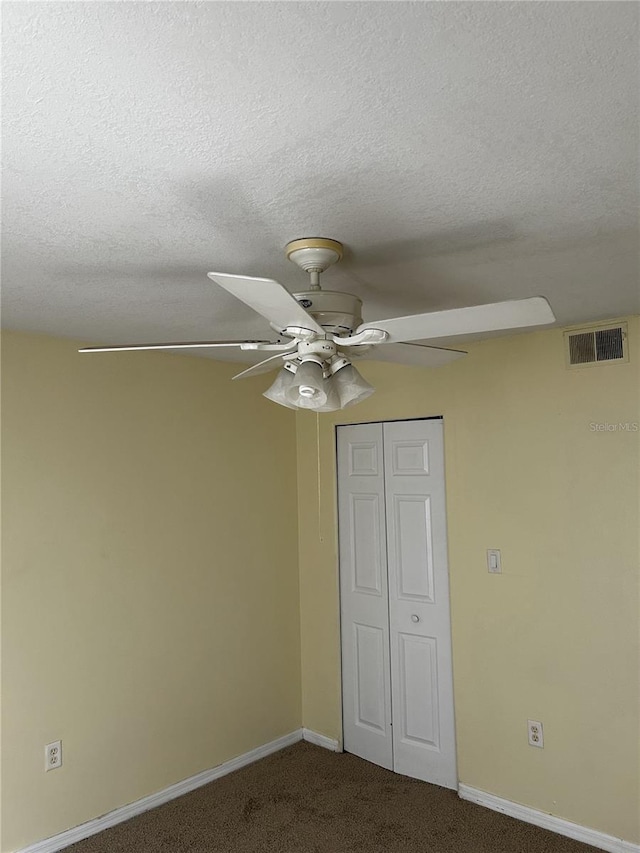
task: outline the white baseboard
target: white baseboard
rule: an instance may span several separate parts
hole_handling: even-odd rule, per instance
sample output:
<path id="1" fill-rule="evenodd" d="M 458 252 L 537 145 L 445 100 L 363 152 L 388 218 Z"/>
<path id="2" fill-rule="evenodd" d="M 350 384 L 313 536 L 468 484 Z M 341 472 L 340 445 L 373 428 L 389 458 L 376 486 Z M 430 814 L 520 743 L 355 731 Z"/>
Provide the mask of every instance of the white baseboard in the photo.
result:
<path id="1" fill-rule="evenodd" d="M 16 853 L 53 853 L 149 810 L 172 800 L 208 783 L 254 762 L 301 740 L 305 730 L 299 729 L 241 755 L 211 769 L 199 773 L 149 796 L 143 798 L 73 828 L 24 848 Z M 319 734 L 314 736 L 318 738 L 329 741 Z"/>
<path id="2" fill-rule="evenodd" d="M 335 752 L 340 752 L 341 748 L 339 742 L 326 736 L 309 729 L 303 727 L 302 732 L 302 739 L 305 741 Z"/>
<path id="3" fill-rule="evenodd" d="M 341 747 L 338 741 L 303 727 L 213 768 L 202 772 L 148 796 L 73 828 L 24 848 L 16 853 L 55 853 L 73 844 L 172 800 L 297 742 L 301 739 L 332 751 L 340 751 Z M 541 827 L 612 853 L 640 853 L 640 845 L 626 841 L 545 813 L 501 798 L 460 783 L 458 791 L 461 798 Z"/>
<path id="4" fill-rule="evenodd" d="M 461 799 L 466 800 L 570 838 L 593 846 L 611 853 L 640 853 L 640 844 L 629 842 L 601 832 L 552 815 L 499 797 L 464 784 L 459 784 L 458 792 Z"/>

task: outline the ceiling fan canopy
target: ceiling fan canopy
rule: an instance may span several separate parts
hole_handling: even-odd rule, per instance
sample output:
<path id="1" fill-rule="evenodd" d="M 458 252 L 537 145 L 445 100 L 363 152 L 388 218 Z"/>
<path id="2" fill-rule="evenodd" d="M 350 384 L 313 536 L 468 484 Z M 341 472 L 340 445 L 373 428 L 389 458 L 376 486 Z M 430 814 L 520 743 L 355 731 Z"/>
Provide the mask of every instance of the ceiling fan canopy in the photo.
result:
<path id="1" fill-rule="evenodd" d="M 277 378 L 263 396 L 286 407 L 324 412 L 338 410 L 362 401 L 375 391 L 352 364 L 352 360 L 362 358 L 434 367 L 444 365 L 467 354 L 463 351 L 412 342 L 486 332 L 552 324 L 556 319 L 547 300 L 541 296 L 362 323 L 362 300 L 352 294 L 320 289 L 320 274 L 343 257 L 343 245 L 336 240 L 325 238 L 305 238 L 291 241 L 285 248 L 286 257 L 309 274 L 309 289 L 292 294 L 277 282 L 271 279 L 216 272 L 207 273 L 210 279 L 265 318 L 277 334 L 277 341 L 258 341 L 252 340 L 179 342 L 85 347 L 79 352 L 236 348 L 270 353 L 266 359 L 236 375 L 234 379 L 254 376 L 280 367 Z"/>

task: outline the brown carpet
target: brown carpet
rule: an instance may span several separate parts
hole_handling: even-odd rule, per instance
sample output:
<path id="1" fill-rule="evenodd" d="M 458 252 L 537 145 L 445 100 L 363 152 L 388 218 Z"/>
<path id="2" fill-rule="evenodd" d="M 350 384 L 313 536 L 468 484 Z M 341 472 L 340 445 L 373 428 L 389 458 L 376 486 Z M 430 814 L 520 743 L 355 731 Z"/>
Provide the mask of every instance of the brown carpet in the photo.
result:
<path id="1" fill-rule="evenodd" d="M 460 800 L 455 792 L 404 777 L 347 754 L 337 754 L 301 742 L 149 812 L 68 848 L 69 853 L 258 853 L 466 853 L 590 853 L 594 848 Z"/>

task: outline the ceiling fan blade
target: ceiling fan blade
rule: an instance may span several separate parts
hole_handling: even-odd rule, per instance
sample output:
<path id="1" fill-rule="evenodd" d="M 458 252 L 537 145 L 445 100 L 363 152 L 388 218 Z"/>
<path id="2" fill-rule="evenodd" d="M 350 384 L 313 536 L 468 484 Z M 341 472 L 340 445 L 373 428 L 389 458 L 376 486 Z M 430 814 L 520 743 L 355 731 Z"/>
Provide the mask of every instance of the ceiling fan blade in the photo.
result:
<path id="1" fill-rule="evenodd" d="M 291 293 L 276 281 L 269 279 L 235 275 L 215 272 L 209 272 L 208 277 L 264 317 L 281 332 L 288 327 L 298 327 L 310 330 L 318 334 L 324 334 L 324 330 L 294 297 Z"/>
<path id="2" fill-rule="evenodd" d="M 106 346 L 97 346 L 85 347 L 78 350 L 80 353 L 95 352 L 129 351 L 150 350 L 163 350 L 205 348 L 227 347 L 231 348 L 236 347 L 241 347 L 247 343 L 263 345 L 271 343 L 267 341 L 246 341 L 210 341 L 188 342 L 159 343 L 137 344 L 130 344 Z"/>
<path id="3" fill-rule="evenodd" d="M 465 351 L 442 348 L 409 343 L 395 343 L 397 344 L 375 345 L 362 355 L 363 359 L 429 367 L 437 367 L 458 359 L 466 355 Z M 350 354 L 355 354 L 353 350 L 349 350 Z"/>
<path id="4" fill-rule="evenodd" d="M 279 365 L 273 363 L 280 359 L 283 364 L 288 354 L 278 353 L 250 367 L 238 374 L 232 377 L 234 379 L 246 378 L 264 373 L 274 369 Z M 295 348 L 291 350 L 290 354 L 295 353 Z"/>
<path id="5" fill-rule="evenodd" d="M 528 298 L 407 316 L 365 323 L 356 330 L 356 334 L 367 329 L 378 329 L 387 332 L 389 343 L 434 339 L 483 332 L 550 324 L 555 322 L 555 317 L 547 300 L 542 296 Z"/>

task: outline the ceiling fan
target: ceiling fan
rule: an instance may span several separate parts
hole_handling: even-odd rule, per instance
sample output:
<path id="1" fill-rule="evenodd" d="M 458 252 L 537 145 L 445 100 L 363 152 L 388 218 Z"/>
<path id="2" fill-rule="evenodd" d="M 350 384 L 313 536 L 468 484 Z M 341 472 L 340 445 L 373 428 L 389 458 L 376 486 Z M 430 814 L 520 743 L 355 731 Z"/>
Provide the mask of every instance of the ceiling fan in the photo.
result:
<path id="1" fill-rule="evenodd" d="M 325 238 L 305 238 L 292 241 L 285 248 L 286 256 L 310 275 L 310 290 L 292 294 L 275 280 L 213 272 L 207 273 L 210 279 L 267 319 L 278 336 L 277 341 L 201 341 L 84 347 L 79 352 L 96 352 L 217 348 L 235 348 L 271 353 L 266 359 L 236 375 L 234 379 L 249 377 L 281 367 L 275 381 L 263 396 L 284 406 L 319 411 L 333 411 L 362 401 L 374 391 L 353 366 L 352 359 L 362 358 L 436 367 L 466 355 L 464 351 L 412 343 L 417 340 L 434 340 L 447 337 L 555 323 L 555 317 L 547 300 L 540 296 L 362 323 L 362 302 L 356 295 L 320 289 L 320 274 L 343 257 L 343 245 L 337 241 Z"/>

